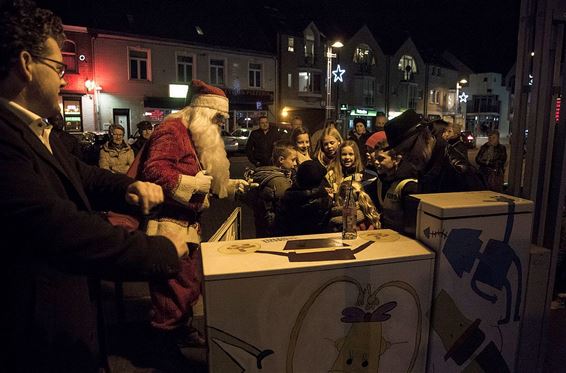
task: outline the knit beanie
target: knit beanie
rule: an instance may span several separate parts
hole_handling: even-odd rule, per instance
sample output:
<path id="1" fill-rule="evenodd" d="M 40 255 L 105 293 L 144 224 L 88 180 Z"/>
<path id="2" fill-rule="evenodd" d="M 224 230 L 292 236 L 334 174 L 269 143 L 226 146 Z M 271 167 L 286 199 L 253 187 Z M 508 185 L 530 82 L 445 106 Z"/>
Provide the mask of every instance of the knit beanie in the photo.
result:
<path id="1" fill-rule="evenodd" d="M 310 189 L 319 187 L 327 171 L 318 161 L 312 160 L 307 160 L 299 165 L 296 176 L 296 181 L 299 187 L 305 189 Z"/>

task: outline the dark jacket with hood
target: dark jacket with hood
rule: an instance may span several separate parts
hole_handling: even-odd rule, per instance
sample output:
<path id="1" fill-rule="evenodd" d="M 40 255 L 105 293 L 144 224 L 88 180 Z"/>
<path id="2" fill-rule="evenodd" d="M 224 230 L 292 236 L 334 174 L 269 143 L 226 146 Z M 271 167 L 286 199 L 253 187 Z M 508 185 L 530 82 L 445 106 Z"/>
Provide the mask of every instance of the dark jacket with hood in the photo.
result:
<path id="1" fill-rule="evenodd" d="M 460 152 L 455 148 L 450 146 L 443 140 L 437 138 L 432 154 L 431 158 L 424 169 L 419 174 L 418 183 L 419 193 L 438 193 L 467 191 L 482 190 L 486 189 L 485 183 L 475 167 L 468 161 L 467 157 Z"/>
<path id="2" fill-rule="evenodd" d="M 279 208 L 275 222 L 275 231 L 277 235 L 293 235 L 312 234 L 329 232 L 329 226 L 330 212 L 332 205 L 332 201 L 328 193 L 323 187 L 319 187 L 310 189 L 300 189 L 297 184 L 293 184 L 293 186 L 286 191 L 280 202 Z"/>

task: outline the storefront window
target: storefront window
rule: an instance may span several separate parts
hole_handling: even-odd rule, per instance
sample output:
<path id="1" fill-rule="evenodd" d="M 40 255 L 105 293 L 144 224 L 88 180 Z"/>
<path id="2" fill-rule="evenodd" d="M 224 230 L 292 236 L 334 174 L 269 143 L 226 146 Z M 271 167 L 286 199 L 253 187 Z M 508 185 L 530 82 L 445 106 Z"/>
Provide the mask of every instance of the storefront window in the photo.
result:
<path id="1" fill-rule="evenodd" d="M 65 131 L 70 132 L 83 132 L 82 114 L 81 97 L 63 97 L 63 110 L 65 125 Z"/>

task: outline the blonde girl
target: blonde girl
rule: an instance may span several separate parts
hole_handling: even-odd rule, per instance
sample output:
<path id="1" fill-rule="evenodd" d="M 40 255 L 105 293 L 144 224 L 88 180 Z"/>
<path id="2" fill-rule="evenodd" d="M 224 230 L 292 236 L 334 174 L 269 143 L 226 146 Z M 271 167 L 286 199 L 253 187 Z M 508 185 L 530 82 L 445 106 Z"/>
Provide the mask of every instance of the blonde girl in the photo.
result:
<path id="1" fill-rule="evenodd" d="M 320 138 L 319 145 L 319 149 L 316 154 L 316 157 L 322 165 L 328 169 L 332 161 L 337 157 L 338 153 L 338 149 L 343 140 L 340 134 L 336 128 L 332 127 L 328 127 L 323 130 Z"/>
<path id="2" fill-rule="evenodd" d="M 361 182 L 349 179 L 345 179 L 340 185 L 336 200 L 336 204 L 341 207 L 343 206 L 350 186 L 352 187 L 353 195 L 356 202 L 357 212 L 357 228 L 360 230 L 364 230 L 377 229 L 381 227 L 380 219 L 380 215 L 368 194 L 364 190 Z"/>

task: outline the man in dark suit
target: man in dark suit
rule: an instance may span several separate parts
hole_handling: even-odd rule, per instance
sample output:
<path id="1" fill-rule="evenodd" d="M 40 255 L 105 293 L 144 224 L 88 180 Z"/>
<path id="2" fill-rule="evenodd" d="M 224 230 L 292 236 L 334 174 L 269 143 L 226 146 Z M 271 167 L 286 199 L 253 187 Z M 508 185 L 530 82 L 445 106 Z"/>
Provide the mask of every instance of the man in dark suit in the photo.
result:
<path id="1" fill-rule="evenodd" d="M 87 165 L 68 153 L 57 136 L 51 135 L 50 125 L 43 120 L 59 113 L 58 96 L 61 88 L 66 85 L 60 45 L 64 38 L 61 21 L 49 11 L 39 9 L 25 0 L 16 0 L 0 7 L 0 176 L 0 236 L 3 242 L 0 288 L 4 303 L 0 309 L 0 334 L 3 344 L 0 354 L 0 370 L 8 372 L 98 372 L 105 360 L 100 355 L 98 318 L 96 283 L 98 278 L 142 280 L 173 277 L 179 269 L 179 257 L 187 252 L 186 243 L 172 235 L 169 239 L 162 236 L 149 237 L 140 232 L 129 233 L 108 223 L 96 211 L 126 211 L 128 204 L 141 207 L 144 213 L 164 200 L 161 187 L 151 183 L 136 182 L 128 177 Z"/>

